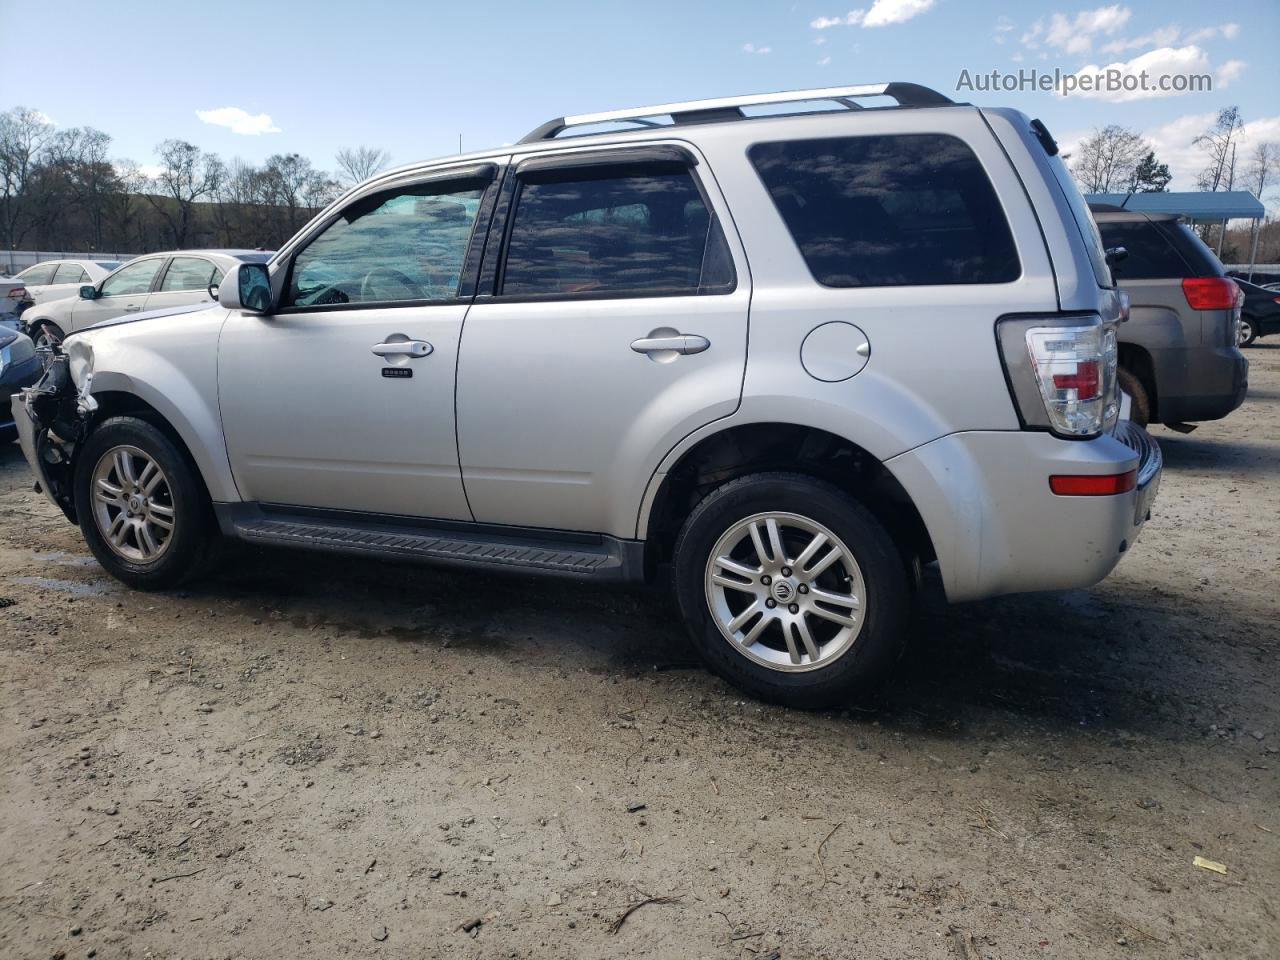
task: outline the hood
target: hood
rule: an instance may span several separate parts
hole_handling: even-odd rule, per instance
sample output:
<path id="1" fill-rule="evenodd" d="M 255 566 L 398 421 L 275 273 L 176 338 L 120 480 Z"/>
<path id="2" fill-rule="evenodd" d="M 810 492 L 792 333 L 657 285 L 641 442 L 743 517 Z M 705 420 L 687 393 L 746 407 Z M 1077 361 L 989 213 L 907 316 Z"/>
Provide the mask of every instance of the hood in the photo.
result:
<path id="1" fill-rule="evenodd" d="M 130 314 L 125 314 L 115 318 L 101 321 L 76 332 L 77 334 L 93 330 L 97 330 L 113 326 L 166 317 L 179 315 L 217 307 L 217 303 L 211 302 L 197 303 L 170 307 Z"/>

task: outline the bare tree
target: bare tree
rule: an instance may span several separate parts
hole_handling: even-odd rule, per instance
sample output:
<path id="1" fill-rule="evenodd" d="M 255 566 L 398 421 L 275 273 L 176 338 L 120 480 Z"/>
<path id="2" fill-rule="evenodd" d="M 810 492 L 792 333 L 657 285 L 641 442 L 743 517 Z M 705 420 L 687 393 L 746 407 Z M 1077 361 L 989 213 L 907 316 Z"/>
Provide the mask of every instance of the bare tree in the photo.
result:
<path id="1" fill-rule="evenodd" d="M 387 167 L 391 159 L 390 154 L 384 149 L 361 146 L 354 148 L 341 148 L 334 158 L 338 168 L 339 178 L 344 186 L 351 186 L 362 182 Z"/>
<path id="2" fill-rule="evenodd" d="M 1206 150 L 1209 156 L 1209 163 L 1196 179 L 1200 189 L 1206 191 L 1231 190 L 1235 183 L 1236 151 L 1244 124 L 1238 106 L 1230 106 L 1219 111 L 1214 123 L 1207 131 L 1194 139 L 1193 143 Z"/>
<path id="3" fill-rule="evenodd" d="M 146 194 L 147 199 L 166 222 L 176 248 L 184 248 L 188 242 L 196 202 L 215 193 L 225 173 L 224 166 L 216 154 L 206 153 L 189 142 L 173 139 L 162 142 L 157 148 L 161 163 L 161 172 L 154 178 L 152 186 L 159 195 Z"/>
<path id="4" fill-rule="evenodd" d="M 1261 201 L 1280 175 L 1280 143 L 1269 141 L 1256 144 L 1249 157 L 1250 165 L 1246 173 L 1246 184 L 1249 190 Z"/>
<path id="5" fill-rule="evenodd" d="M 31 193 L 32 180 L 37 171 L 46 145 L 53 132 L 53 126 L 44 115 L 35 110 L 20 106 L 0 115 L 0 226 L 5 244 L 11 248 L 20 243 L 33 222 L 31 217 L 33 205 Z"/>
<path id="6" fill-rule="evenodd" d="M 61 179 L 67 199 L 80 211 L 89 227 L 92 249 L 102 249 L 110 204 L 112 195 L 122 190 L 116 170 L 108 158 L 111 138 L 108 134 L 90 127 L 59 130 L 50 140 L 47 150 L 47 163 Z"/>
<path id="7" fill-rule="evenodd" d="M 1082 143 L 1072 162 L 1072 172 L 1086 193 L 1104 193 L 1132 189 L 1135 182 L 1137 167 L 1151 150 L 1150 145 L 1139 133 L 1116 124 L 1094 129 L 1093 134 Z"/>

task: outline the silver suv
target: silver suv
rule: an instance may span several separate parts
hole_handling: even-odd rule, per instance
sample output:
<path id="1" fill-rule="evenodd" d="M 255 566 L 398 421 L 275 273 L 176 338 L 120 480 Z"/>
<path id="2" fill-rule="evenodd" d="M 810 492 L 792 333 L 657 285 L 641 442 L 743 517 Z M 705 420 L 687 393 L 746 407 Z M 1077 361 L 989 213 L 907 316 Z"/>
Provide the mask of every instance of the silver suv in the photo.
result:
<path id="1" fill-rule="evenodd" d="M 915 84 L 893 83 L 673 104 L 551 120 L 514 146 L 397 169 L 358 186 L 321 213 L 265 265 L 245 263 L 227 272 L 217 305 L 173 318 L 152 314 L 74 335 L 54 352 L 45 378 L 16 402 L 23 446 L 41 486 L 81 529 L 95 555 L 116 577 L 139 588 L 167 588 L 203 568 L 216 534 L 242 541 L 605 581 L 636 581 L 669 573 L 694 646 L 713 670 L 757 696 L 806 707 L 836 704 L 880 677 L 898 655 L 921 566 L 936 561 L 949 600 L 1092 585 L 1112 569 L 1146 520 L 1161 469 L 1158 447 L 1120 415 L 1116 330 L 1124 315 L 1094 223 L 1043 125 L 1014 111 L 961 105 Z"/>

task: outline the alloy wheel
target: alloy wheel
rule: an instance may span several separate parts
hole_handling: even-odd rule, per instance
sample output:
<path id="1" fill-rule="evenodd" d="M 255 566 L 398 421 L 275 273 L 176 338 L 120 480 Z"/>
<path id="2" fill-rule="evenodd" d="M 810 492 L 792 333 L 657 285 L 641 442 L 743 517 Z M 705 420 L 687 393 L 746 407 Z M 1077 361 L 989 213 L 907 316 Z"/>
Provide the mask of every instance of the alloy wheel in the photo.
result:
<path id="1" fill-rule="evenodd" d="M 771 512 L 752 515 L 734 524 L 719 539 L 710 553 L 705 572 L 705 589 L 708 606 L 723 636 L 744 656 L 770 669 L 789 672 L 807 671 L 825 667 L 852 648 L 865 622 L 866 589 L 862 573 L 849 547 L 828 528 L 811 519 L 793 513 Z"/>
<path id="2" fill-rule="evenodd" d="M 112 552 L 131 562 L 150 563 L 163 555 L 171 542 L 175 527 L 175 507 L 169 480 L 154 458 L 137 447 L 123 445 L 109 448 L 100 458 L 92 474 L 91 489 L 94 519 L 99 532 Z"/>

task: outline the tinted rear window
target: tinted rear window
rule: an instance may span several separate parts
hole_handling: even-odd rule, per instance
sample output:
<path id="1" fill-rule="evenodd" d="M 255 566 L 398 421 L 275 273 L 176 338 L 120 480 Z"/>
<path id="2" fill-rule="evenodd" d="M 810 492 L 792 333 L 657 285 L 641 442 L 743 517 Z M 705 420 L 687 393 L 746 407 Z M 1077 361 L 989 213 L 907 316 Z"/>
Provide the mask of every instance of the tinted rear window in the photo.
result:
<path id="1" fill-rule="evenodd" d="M 1111 271 L 1118 282 L 1135 279 L 1181 278 L 1192 275 L 1185 261 L 1173 247 L 1162 230 L 1147 221 L 1130 222 L 1100 222 L 1099 227 L 1105 248 L 1124 247 L 1128 256 L 1112 266 Z"/>
<path id="2" fill-rule="evenodd" d="M 816 280 L 827 287 L 847 287 L 1001 283 L 1017 280 L 1021 270 L 1013 238 L 991 182 L 970 148 L 959 139 L 947 135 L 921 134 L 838 138 L 758 144 L 748 154 Z"/>
<path id="3" fill-rule="evenodd" d="M 1195 276 L 1222 276 L 1224 272 L 1223 264 L 1213 252 L 1187 224 L 1168 221 L 1160 225 L 1162 230 L 1189 265 Z"/>

